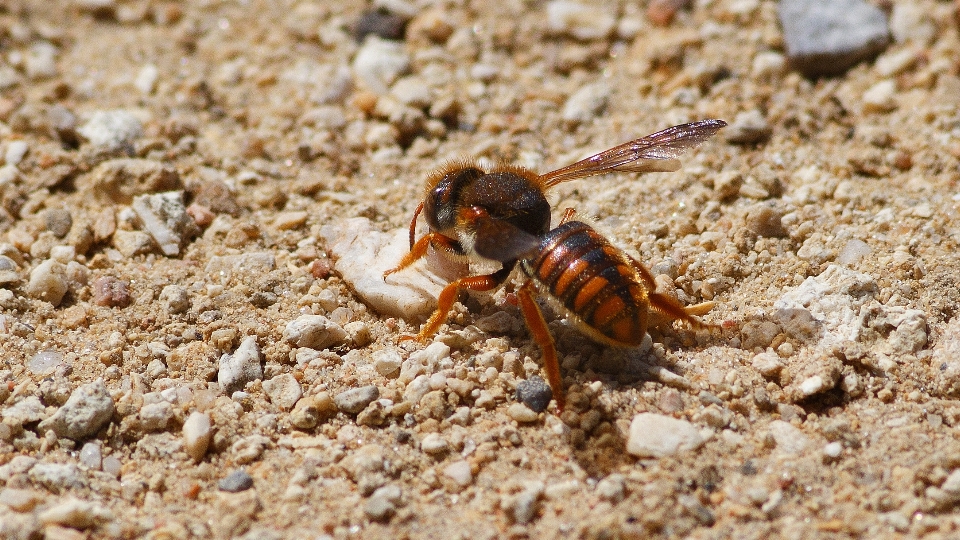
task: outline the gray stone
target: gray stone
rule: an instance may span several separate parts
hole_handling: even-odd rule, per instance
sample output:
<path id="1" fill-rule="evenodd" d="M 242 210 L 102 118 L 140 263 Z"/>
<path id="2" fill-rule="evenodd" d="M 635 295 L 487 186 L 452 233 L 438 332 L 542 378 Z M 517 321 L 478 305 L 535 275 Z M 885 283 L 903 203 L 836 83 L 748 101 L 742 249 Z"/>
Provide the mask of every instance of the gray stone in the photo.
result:
<path id="1" fill-rule="evenodd" d="M 534 376 L 530 378 L 519 382 L 516 389 L 516 397 L 520 401 L 535 413 L 543 412 L 549 404 L 553 396 L 552 390 L 548 384 L 539 376 Z"/>
<path id="2" fill-rule="evenodd" d="M 238 469 L 227 476 L 218 483 L 218 488 L 223 491 L 236 493 L 250 489 L 253 485 L 253 478 L 242 469 Z"/>
<path id="3" fill-rule="evenodd" d="M 39 431 L 53 430 L 60 437 L 65 437 L 74 440 L 81 440 L 95 435 L 100 428 L 110 421 L 114 411 L 114 402 L 101 378 L 96 381 L 82 386 L 73 391 L 66 403 L 50 418 L 40 423 Z"/>
<path id="4" fill-rule="evenodd" d="M 379 398 L 380 394 L 379 389 L 375 386 L 371 385 L 363 387 L 352 389 L 339 393 L 334 397 L 334 401 L 339 409 L 344 412 L 352 414 L 357 414 L 367 407 L 373 401 Z"/>
<path id="5" fill-rule="evenodd" d="M 64 489 L 83 487 L 83 479 L 77 467 L 72 464 L 46 463 L 37 463 L 28 471 L 28 475 L 31 480 L 53 491 L 57 492 Z"/>
<path id="6" fill-rule="evenodd" d="M 810 77 L 840 75 L 858 63 L 873 57 L 883 51 L 890 41 L 886 15 L 877 7 L 862 0 L 836 0 L 828 2 L 817 0 L 781 0 L 778 9 L 788 57 L 793 67 Z"/>

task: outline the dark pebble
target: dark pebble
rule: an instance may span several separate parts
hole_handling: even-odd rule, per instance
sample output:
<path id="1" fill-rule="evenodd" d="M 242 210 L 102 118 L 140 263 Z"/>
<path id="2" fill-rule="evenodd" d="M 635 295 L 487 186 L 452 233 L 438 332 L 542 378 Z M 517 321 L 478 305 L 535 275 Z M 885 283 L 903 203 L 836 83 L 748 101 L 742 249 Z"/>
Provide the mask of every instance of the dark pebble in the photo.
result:
<path id="1" fill-rule="evenodd" d="M 70 212 L 65 209 L 49 209 L 44 213 L 45 227 L 58 238 L 64 238 L 69 232 L 72 226 L 72 217 Z"/>
<path id="2" fill-rule="evenodd" d="M 403 18 L 380 10 L 368 11 L 361 16 L 357 23 L 355 31 L 356 40 L 361 43 L 366 36 L 372 34 L 384 39 L 397 40 L 403 40 L 407 21 Z"/>
<path id="3" fill-rule="evenodd" d="M 220 490 L 234 493 L 244 491 L 253 487 L 253 478 L 242 469 L 238 469 L 230 474 L 219 482 L 218 486 Z"/>
<path id="4" fill-rule="evenodd" d="M 537 413 L 544 412 L 553 396 L 550 386 L 539 376 L 534 376 L 529 379 L 519 382 L 516 389 L 516 396 L 518 400 Z"/>

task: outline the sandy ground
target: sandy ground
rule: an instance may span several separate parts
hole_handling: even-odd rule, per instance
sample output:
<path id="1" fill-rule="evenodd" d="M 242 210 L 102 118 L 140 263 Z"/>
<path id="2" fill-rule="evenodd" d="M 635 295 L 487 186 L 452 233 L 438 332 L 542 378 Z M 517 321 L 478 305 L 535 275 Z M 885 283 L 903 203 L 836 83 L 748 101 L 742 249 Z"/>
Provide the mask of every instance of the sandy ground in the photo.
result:
<path id="1" fill-rule="evenodd" d="M 652 25 L 637 2 L 605 2 L 561 29 L 549 28 L 546 3 L 385 2 L 409 21 L 400 45 L 381 44 L 371 68 L 353 34 L 366 2 L 56 2 L 23 0 L 0 7 L 0 134 L 6 163 L 0 181 L 0 253 L 10 261 L 0 295 L 0 530 L 10 538 L 346 538 L 655 537 L 734 538 L 956 537 L 960 532 L 960 327 L 955 316 L 960 306 L 960 46 L 955 3 L 922 0 L 912 3 L 885 53 L 837 78 L 811 81 L 786 68 L 774 2 L 746 0 L 698 1 L 666 27 Z M 460 156 L 520 164 L 542 172 L 670 125 L 706 117 L 734 124 L 687 156 L 678 173 L 626 174 L 565 183 L 549 192 L 556 211 L 575 206 L 615 243 L 654 269 L 659 285 L 685 303 L 716 302 L 706 320 L 723 326 L 710 334 L 677 327 L 652 330 L 653 343 L 631 352 L 594 345 L 554 312 L 549 315 L 564 370 L 568 409 L 532 415 L 516 405 L 516 384 L 540 373 L 540 350 L 530 338 L 513 298 L 519 277 L 495 294 L 464 294 L 423 366 L 408 361 L 423 346 L 397 338 L 417 331 L 419 322 L 376 312 L 337 270 L 324 234 L 359 216 L 371 235 L 403 231 L 420 199 L 424 178 L 446 160 Z M 649 411 L 694 426 L 689 445 L 644 458 L 627 452 L 635 415 Z M 47 429 L 59 407 L 100 378 L 113 405 L 112 414 L 83 434 Z M 135 196 L 183 190 L 188 219 L 175 222 L 171 244 L 160 245 L 134 204 Z M 298 343 L 287 324 L 305 315 L 321 315 L 343 330 L 323 345 Z M 223 386 L 221 356 L 252 358 L 260 370 L 235 388 Z M 241 468 L 253 481 L 249 490 L 220 483 Z M 183 427 L 193 412 L 213 425 Z"/>

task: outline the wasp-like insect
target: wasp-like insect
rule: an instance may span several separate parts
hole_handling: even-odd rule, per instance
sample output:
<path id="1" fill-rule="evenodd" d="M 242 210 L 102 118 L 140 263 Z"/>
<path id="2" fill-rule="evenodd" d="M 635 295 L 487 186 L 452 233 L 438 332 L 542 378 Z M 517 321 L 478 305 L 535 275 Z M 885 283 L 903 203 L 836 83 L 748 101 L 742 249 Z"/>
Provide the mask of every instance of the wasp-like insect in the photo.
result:
<path id="1" fill-rule="evenodd" d="M 478 165 L 462 161 L 450 163 L 428 178 L 425 197 L 416 210 L 410 224 L 410 252 L 383 277 L 401 270 L 424 256 L 431 245 L 439 253 L 459 259 L 478 259 L 502 263 L 501 269 L 490 274 L 464 277 L 451 282 L 441 292 L 436 310 L 416 337 L 421 343 L 434 334 L 445 320 L 461 288 L 489 292 L 505 282 L 519 261 L 531 280 L 519 290 L 519 299 L 527 323 L 544 352 L 544 363 L 558 406 L 564 406 L 554 344 L 533 297 L 534 285 L 543 294 L 558 301 L 598 341 L 624 346 L 640 343 L 646 330 L 647 310 L 651 307 L 671 317 L 698 324 L 691 314 L 672 299 L 655 293 L 651 273 L 582 222 L 569 220 L 573 213 L 568 211 L 562 224 L 555 229 L 550 228 L 551 210 L 544 191 L 560 183 L 610 172 L 668 172 L 680 169 L 679 155 L 705 141 L 726 125 L 725 121 L 712 119 L 675 126 L 617 146 L 543 175 L 521 167 L 505 166 L 486 171 Z M 422 212 L 431 231 L 415 242 L 416 221 Z M 595 255 L 575 250 L 583 246 L 592 247 Z M 575 277 L 592 278 L 580 284 Z"/>

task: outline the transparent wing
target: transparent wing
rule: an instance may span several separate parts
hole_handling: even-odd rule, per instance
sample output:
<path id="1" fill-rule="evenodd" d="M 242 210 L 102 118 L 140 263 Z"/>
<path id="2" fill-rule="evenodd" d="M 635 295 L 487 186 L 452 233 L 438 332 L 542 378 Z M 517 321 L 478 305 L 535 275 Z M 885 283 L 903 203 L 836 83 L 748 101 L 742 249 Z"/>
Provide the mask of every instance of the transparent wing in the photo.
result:
<path id="1" fill-rule="evenodd" d="M 515 226 L 508 222 L 485 215 L 474 219 L 471 225 L 475 235 L 474 251 L 481 257 L 504 263 L 517 260 L 532 255 L 539 247 L 539 240 L 533 235 Z"/>
<path id="2" fill-rule="evenodd" d="M 667 128 L 655 133 L 614 147 L 567 166 L 540 176 L 541 183 L 547 188 L 566 181 L 614 171 L 637 172 L 668 172 L 678 170 L 681 164 L 676 158 L 686 151 L 699 145 L 712 136 L 720 129 L 727 125 L 723 120 L 708 119 Z"/>

